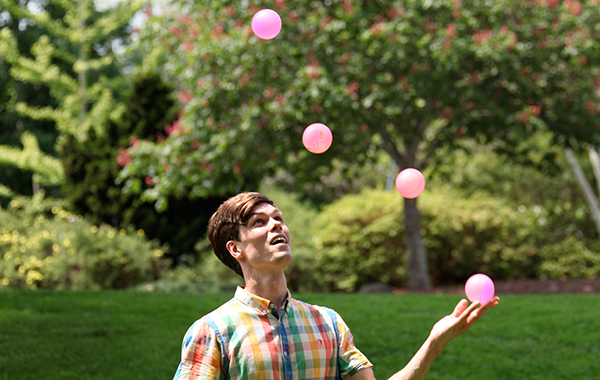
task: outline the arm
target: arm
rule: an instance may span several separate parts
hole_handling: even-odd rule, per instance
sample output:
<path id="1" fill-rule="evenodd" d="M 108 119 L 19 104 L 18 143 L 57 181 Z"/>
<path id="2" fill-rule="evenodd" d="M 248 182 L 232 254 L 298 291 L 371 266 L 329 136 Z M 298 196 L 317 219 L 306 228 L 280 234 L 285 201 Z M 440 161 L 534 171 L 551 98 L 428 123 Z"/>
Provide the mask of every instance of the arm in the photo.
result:
<path id="1" fill-rule="evenodd" d="M 428 338 L 409 362 L 404 368 L 392 376 L 389 380 L 423 380 L 435 358 L 439 355 L 441 351 L 450 341 L 468 331 L 472 325 L 490 309 L 498 304 L 499 298 L 495 297 L 482 307 L 478 301 L 468 306 L 468 302 L 464 299 L 459 302 L 452 313 L 446 316 L 436 323 L 432 329 Z M 352 380 L 374 380 L 374 375 L 371 367 L 361 370 L 351 377 Z"/>
<path id="2" fill-rule="evenodd" d="M 205 323 L 200 320 L 194 323 L 188 330 L 183 341 L 180 362 L 173 380 L 212 380 L 221 379 L 223 375 L 221 363 L 221 349 L 218 338 L 214 330 Z"/>

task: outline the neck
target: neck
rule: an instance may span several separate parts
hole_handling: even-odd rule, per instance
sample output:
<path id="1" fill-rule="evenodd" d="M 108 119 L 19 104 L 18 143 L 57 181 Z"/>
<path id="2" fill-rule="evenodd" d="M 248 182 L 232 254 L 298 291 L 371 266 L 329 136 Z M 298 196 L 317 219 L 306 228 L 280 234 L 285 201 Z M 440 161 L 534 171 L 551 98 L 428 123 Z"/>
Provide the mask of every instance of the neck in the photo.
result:
<path id="1" fill-rule="evenodd" d="M 276 304 L 278 310 L 280 309 L 287 296 L 287 291 L 288 293 L 286 278 L 283 272 L 276 274 L 244 275 L 245 285 L 245 290 L 262 298 L 267 299 Z"/>

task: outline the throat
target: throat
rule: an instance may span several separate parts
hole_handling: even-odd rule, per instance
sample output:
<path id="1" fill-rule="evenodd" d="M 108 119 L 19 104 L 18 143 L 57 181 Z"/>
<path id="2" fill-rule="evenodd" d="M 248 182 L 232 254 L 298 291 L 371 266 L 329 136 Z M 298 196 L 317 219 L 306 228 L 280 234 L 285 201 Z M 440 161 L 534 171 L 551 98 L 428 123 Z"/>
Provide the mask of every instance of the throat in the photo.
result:
<path id="1" fill-rule="evenodd" d="M 281 307 L 287 296 L 288 291 L 287 286 L 287 282 L 284 274 L 280 273 L 279 275 L 274 275 L 264 274 L 256 276 L 244 276 L 245 282 L 245 290 L 253 294 L 270 301 L 276 304 L 279 310 Z"/>

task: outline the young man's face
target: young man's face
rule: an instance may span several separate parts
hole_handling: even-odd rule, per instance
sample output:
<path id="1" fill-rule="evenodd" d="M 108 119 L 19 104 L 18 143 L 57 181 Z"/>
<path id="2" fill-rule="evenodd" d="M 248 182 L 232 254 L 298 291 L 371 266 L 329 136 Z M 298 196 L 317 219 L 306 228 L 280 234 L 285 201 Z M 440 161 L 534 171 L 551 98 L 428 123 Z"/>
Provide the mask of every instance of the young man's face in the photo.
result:
<path id="1" fill-rule="evenodd" d="M 260 270 L 281 271 L 291 262 L 290 232 L 284 223 L 282 214 L 279 209 L 267 203 L 261 203 L 254 208 L 250 217 L 246 225 L 240 227 L 240 236 L 239 241 L 234 242 L 235 248 L 242 252 L 242 257 L 239 259 L 244 261 L 252 267 Z"/>

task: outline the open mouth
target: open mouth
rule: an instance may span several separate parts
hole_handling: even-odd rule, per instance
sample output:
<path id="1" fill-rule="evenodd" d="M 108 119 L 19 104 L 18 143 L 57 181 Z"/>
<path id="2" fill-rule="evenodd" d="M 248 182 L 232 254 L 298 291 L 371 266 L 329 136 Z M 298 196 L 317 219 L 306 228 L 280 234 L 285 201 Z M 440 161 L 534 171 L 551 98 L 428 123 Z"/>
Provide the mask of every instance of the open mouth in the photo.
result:
<path id="1" fill-rule="evenodd" d="M 283 236 L 275 236 L 270 242 L 271 245 L 283 244 L 287 244 L 287 239 Z"/>

